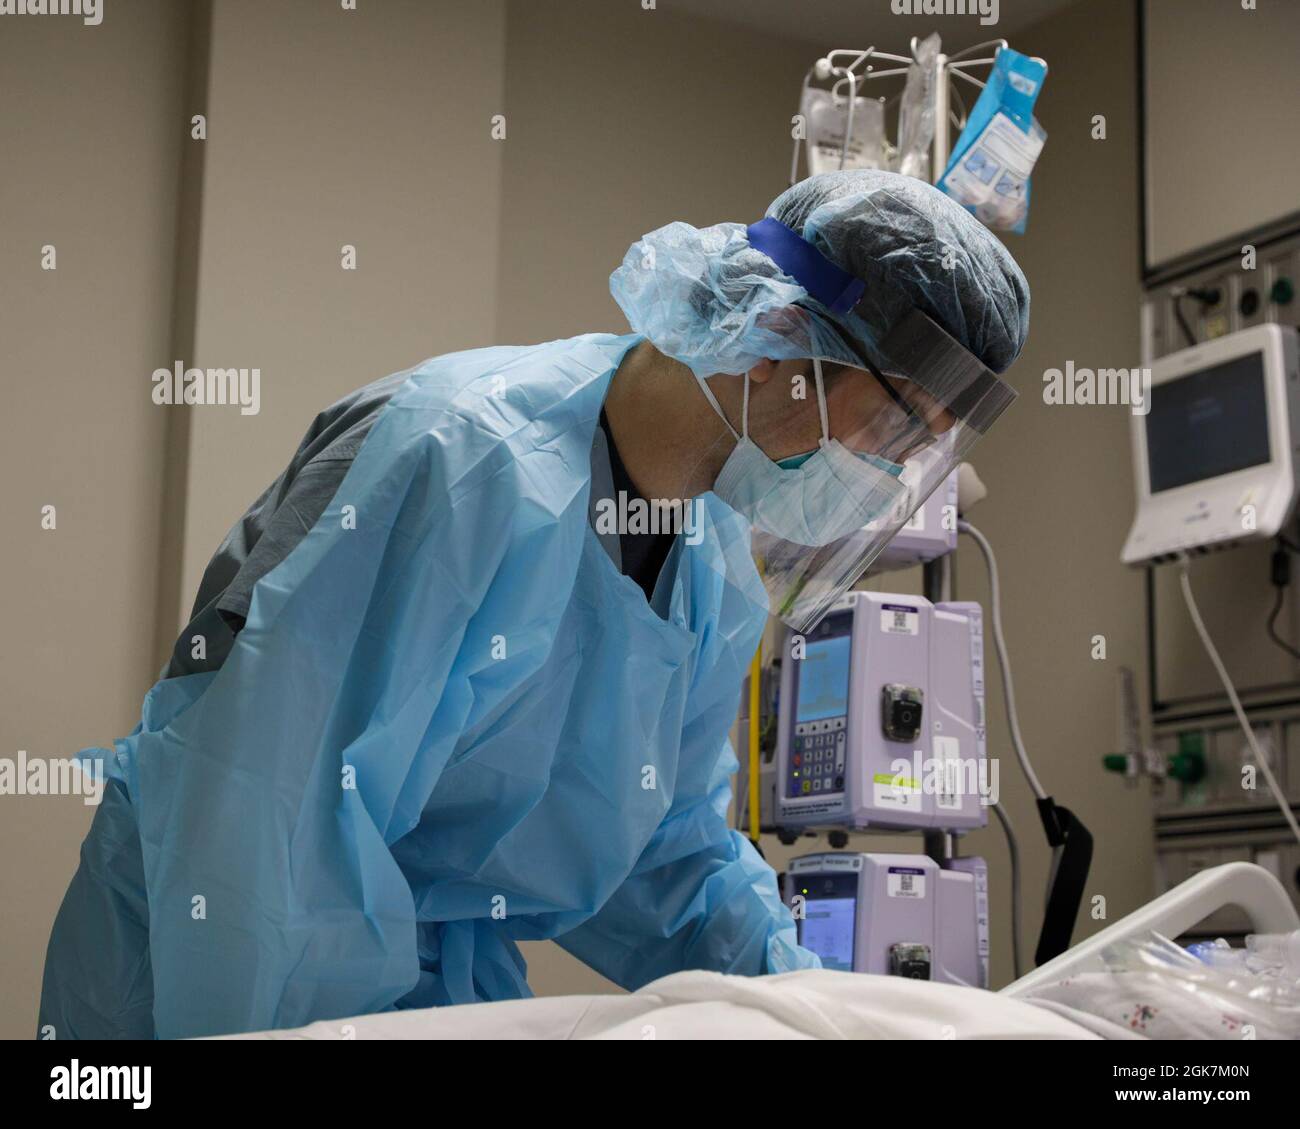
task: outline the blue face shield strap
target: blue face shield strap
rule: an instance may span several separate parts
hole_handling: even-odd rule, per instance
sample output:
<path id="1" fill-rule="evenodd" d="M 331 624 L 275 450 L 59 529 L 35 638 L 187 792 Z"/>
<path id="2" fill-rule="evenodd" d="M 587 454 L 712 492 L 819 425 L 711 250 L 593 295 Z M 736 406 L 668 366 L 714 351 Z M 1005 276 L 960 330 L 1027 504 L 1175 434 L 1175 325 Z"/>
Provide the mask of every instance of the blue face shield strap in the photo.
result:
<path id="1" fill-rule="evenodd" d="M 836 265 L 795 231 L 773 218 L 768 217 L 748 226 L 747 235 L 750 245 L 764 254 L 801 285 L 810 295 L 837 315 L 846 314 L 859 302 L 865 290 L 865 283 Z"/>
<path id="2" fill-rule="evenodd" d="M 814 298 L 836 314 L 848 313 L 861 299 L 865 291 L 865 283 L 830 261 L 813 245 L 792 229 L 772 218 L 766 218 L 746 228 L 750 245 L 771 259 L 802 286 Z M 888 382 L 870 364 L 867 368 L 894 402 L 911 418 L 917 414 Z M 838 326 L 831 324 L 831 328 L 853 354 L 860 356 L 861 350 L 848 341 Z"/>

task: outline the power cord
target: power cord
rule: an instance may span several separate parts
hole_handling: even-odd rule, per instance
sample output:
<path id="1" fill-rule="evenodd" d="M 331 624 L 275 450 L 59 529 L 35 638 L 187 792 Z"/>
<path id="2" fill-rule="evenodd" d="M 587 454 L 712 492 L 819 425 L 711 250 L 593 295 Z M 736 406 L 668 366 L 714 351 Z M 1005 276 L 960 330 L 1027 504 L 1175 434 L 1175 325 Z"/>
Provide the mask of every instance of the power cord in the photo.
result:
<path id="1" fill-rule="evenodd" d="M 1180 583 L 1189 614 L 1205 650 L 1221 680 L 1256 763 L 1264 774 L 1267 783 L 1294 836 L 1300 843 L 1300 827 L 1285 795 L 1280 788 L 1262 751 L 1226 669 L 1202 619 L 1190 585 L 1190 559 L 1186 553 L 1179 553 Z"/>
<path id="2" fill-rule="evenodd" d="M 1020 933 L 1022 915 L 1020 858 L 1017 838 L 1010 818 L 1004 807 L 999 801 L 991 805 L 1000 822 L 1007 840 L 1010 859 L 1012 894 L 1012 944 L 1014 973 L 1018 980 L 1022 975 L 1022 963 Z"/>
<path id="3" fill-rule="evenodd" d="M 1290 558 L 1289 553 L 1297 551 L 1285 537 L 1279 536 L 1271 561 L 1271 579 L 1275 589 L 1275 598 L 1273 607 L 1267 621 L 1267 633 L 1272 642 L 1296 659 L 1300 661 L 1300 650 L 1281 637 L 1277 630 L 1276 623 L 1282 610 L 1286 591 L 1290 584 L 1291 577 Z"/>
<path id="4" fill-rule="evenodd" d="M 1093 850 L 1092 836 L 1082 821 L 1067 808 L 1058 804 L 1046 793 L 1031 765 L 1021 734 L 1008 654 L 1002 625 L 1000 580 L 995 556 L 989 540 L 967 520 L 959 517 L 958 530 L 974 539 L 982 554 L 988 571 L 991 595 L 991 620 L 996 654 L 999 665 L 1011 739 L 1022 769 L 1034 795 L 1047 840 L 1053 851 L 1049 872 L 1044 919 L 1035 953 L 1035 963 L 1040 966 L 1069 948 L 1076 917 L 1083 898 Z"/>
<path id="5" fill-rule="evenodd" d="M 1186 319 L 1181 306 L 1181 301 L 1184 296 L 1196 298 L 1205 307 L 1217 305 L 1221 298 L 1221 291 L 1214 287 L 1207 288 L 1199 287 L 1186 289 L 1179 286 L 1171 291 L 1175 318 L 1187 341 L 1188 346 L 1194 346 L 1198 344 L 1197 338 Z"/>
<path id="6" fill-rule="evenodd" d="M 983 533 L 964 519 L 958 519 L 958 529 L 973 539 L 984 557 L 989 577 L 991 596 L 991 621 L 996 653 L 1002 677 L 1002 683 L 1011 739 L 1022 769 L 1033 793 L 1040 802 L 1048 797 L 1030 762 L 1021 734 L 1008 654 L 1002 627 L 1000 582 L 997 562 L 991 545 Z"/>

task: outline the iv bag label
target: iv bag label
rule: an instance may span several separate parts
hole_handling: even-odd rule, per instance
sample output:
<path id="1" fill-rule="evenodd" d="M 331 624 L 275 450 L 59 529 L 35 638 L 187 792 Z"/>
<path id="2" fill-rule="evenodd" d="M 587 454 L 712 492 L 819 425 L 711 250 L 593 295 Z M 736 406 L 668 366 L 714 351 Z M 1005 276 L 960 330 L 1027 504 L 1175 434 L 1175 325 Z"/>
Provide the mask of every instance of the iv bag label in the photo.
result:
<path id="1" fill-rule="evenodd" d="M 956 737 L 935 735 L 933 739 L 934 754 L 940 770 L 936 802 L 938 808 L 946 810 L 960 810 L 962 806 L 962 775 L 963 767 L 960 755 L 960 742 Z"/>
<path id="2" fill-rule="evenodd" d="M 806 156 L 809 176 L 841 169 L 872 169 L 885 167 L 885 113 L 883 100 L 857 96 L 853 101 L 852 132 L 849 136 L 849 99 L 818 88 L 808 88 L 804 93 L 800 108 L 808 127 Z"/>
<path id="3" fill-rule="evenodd" d="M 887 877 L 887 893 L 888 897 L 921 899 L 925 898 L 925 887 L 926 883 L 925 872 L 919 868 L 897 867 L 889 867 Z"/>
<path id="4" fill-rule="evenodd" d="M 896 634 L 917 635 L 919 631 L 919 610 L 915 607 L 899 605 L 885 604 L 881 606 L 881 630 L 888 634 Z"/>
<path id="5" fill-rule="evenodd" d="M 944 189 L 953 198 L 974 210 L 976 217 L 992 226 L 1009 227 L 1022 220 L 1027 212 L 1027 188 L 1032 170 L 1047 137 L 1035 120 L 1028 134 L 1005 114 L 998 111 L 960 162 L 945 174 Z"/>

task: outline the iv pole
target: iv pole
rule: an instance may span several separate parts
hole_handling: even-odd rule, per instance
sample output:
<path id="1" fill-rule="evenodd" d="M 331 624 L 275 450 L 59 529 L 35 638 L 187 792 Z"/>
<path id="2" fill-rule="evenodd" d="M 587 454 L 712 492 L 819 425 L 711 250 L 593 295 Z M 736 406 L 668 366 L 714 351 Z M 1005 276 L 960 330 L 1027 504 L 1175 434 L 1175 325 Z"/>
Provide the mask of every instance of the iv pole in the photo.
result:
<path id="1" fill-rule="evenodd" d="M 970 68 L 993 65 L 999 51 L 1009 46 L 1005 39 L 988 40 L 950 55 L 939 53 L 934 61 L 933 106 L 933 134 L 931 150 L 930 184 L 936 183 L 946 169 L 951 150 L 951 129 L 955 126 L 959 133 L 967 123 L 966 103 L 957 95 L 959 114 L 954 114 L 952 84 L 957 77 L 982 90 L 987 83 L 966 72 Z M 914 36 L 909 43 L 910 56 L 893 55 L 870 47 L 863 50 L 834 49 L 814 64 L 805 75 L 801 89 L 801 110 L 805 93 L 814 78 L 823 82 L 835 78 L 831 93 L 836 96 L 844 85 L 848 87 L 848 110 L 840 156 L 840 169 L 844 167 L 853 128 L 853 117 L 859 90 L 867 82 L 908 73 L 913 63 L 918 62 L 918 40 Z M 923 588 L 926 598 L 935 603 L 951 600 L 953 591 L 952 553 L 923 564 Z M 924 831 L 924 852 L 942 866 L 955 857 L 954 836 L 947 831 Z M 791 185 L 797 181 L 800 139 L 795 139 L 791 170 Z M 871 60 L 882 61 L 892 65 L 876 70 Z M 992 47 L 990 55 L 979 54 Z"/>

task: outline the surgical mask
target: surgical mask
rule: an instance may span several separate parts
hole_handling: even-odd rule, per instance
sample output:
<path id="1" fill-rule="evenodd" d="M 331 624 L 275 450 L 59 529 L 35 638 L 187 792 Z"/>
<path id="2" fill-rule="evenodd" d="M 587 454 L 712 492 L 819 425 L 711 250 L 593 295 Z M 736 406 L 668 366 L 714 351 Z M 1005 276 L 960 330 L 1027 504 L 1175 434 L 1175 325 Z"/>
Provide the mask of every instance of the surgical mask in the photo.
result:
<path id="1" fill-rule="evenodd" d="M 749 376 L 745 377 L 741 433 L 737 435 L 702 377 L 696 377 L 708 401 L 738 441 L 714 483 L 714 493 L 763 532 L 795 544 L 814 547 L 828 545 L 893 510 L 908 490 L 899 479 L 902 467 L 870 455 L 851 451 L 830 436 L 820 359 L 813 360 L 822 436 L 818 450 L 777 463 L 770 459 L 748 436 Z"/>

